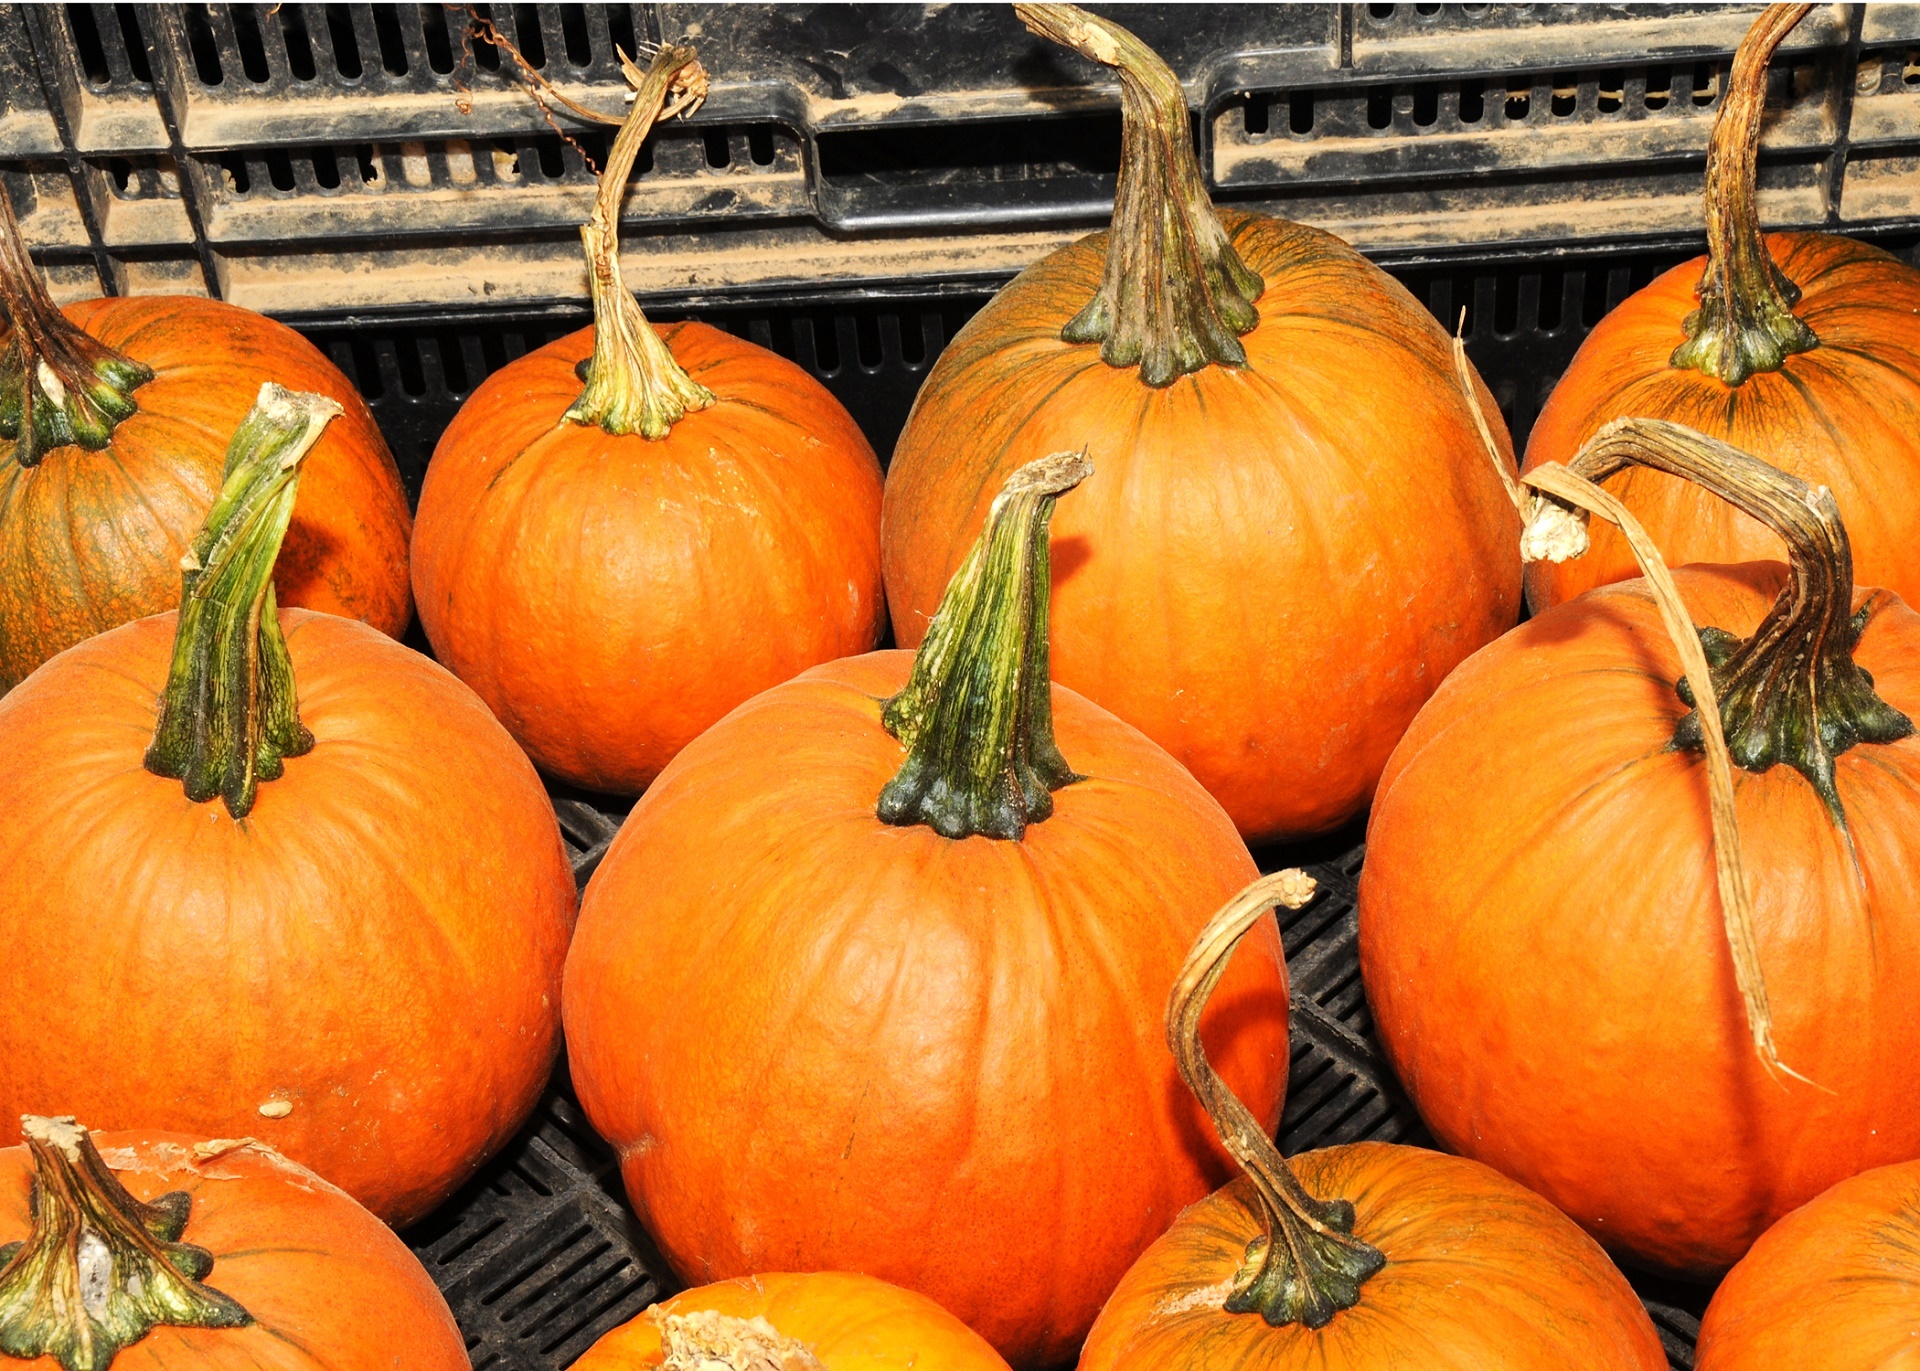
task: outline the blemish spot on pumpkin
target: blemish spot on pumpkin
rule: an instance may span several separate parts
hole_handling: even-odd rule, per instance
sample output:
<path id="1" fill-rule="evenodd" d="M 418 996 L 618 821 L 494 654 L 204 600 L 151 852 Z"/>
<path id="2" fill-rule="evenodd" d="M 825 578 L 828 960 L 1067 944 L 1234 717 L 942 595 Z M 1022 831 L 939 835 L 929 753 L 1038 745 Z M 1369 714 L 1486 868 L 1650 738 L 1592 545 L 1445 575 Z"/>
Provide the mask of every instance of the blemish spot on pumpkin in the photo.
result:
<path id="1" fill-rule="evenodd" d="M 264 1102 L 258 1106 L 258 1111 L 261 1115 L 270 1119 L 279 1119 L 284 1118 L 291 1114 L 293 1107 L 292 1101 L 281 1098 L 274 1098 Z"/>
<path id="2" fill-rule="evenodd" d="M 1221 1309 L 1233 1291 L 1235 1283 L 1234 1276 L 1228 1276 L 1215 1284 L 1191 1290 L 1184 1294 L 1165 1297 L 1154 1306 L 1153 1314 L 1155 1318 L 1176 1316 L 1204 1308 Z"/>
<path id="3" fill-rule="evenodd" d="M 822 1363 L 806 1344 L 783 1336 L 763 1316 L 742 1319 L 707 1310 L 695 1310 L 683 1315 L 648 1310 L 648 1317 L 659 1326 L 663 1351 L 662 1371 L 825 1371 Z"/>

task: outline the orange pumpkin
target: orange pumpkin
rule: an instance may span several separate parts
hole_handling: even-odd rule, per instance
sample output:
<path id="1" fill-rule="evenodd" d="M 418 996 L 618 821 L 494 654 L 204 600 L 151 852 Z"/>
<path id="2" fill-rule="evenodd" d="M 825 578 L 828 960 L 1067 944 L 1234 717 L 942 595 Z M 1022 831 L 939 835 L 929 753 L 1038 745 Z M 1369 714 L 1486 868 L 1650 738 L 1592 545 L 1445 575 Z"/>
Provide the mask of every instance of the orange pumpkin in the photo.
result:
<path id="1" fill-rule="evenodd" d="M 1625 415 L 1669 419 L 1724 440 L 1833 493 L 1853 541 L 1860 578 L 1920 604 L 1920 271 L 1867 244 L 1830 234 L 1761 234 L 1754 198 L 1756 157 L 1769 58 L 1809 5 L 1774 5 L 1757 20 L 1736 56 L 1709 152 L 1706 195 L 1709 254 L 1669 271 L 1609 314 L 1587 339 L 1541 413 L 1528 444 L 1526 466 L 1566 460 L 1607 422 Z M 1610 483 L 1672 563 L 1737 562 L 1776 555 L 1767 528 L 1686 481 L 1658 471 L 1635 468 Z M 1574 562 L 1535 565 L 1528 574 L 1529 599 L 1539 609 L 1638 573 L 1629 548 L 1612 528 L 1595 528 L 1593 551 Z"/>
<path id="2" fill-rule="evenodd" d="M 253 1139 L 201 1142 L 187 1135 L 141 1131 L 91 1134 L 71 1119 L 27 1118 L 25 1147 L 0 1150 L 0 1354 L 32 1371 L 160 1371 L 188 1366 L 206 1371 L 467 1371 L 463 1337 L 428 1275 L 392 1231 L 338 1189 Z"/>
<path id="3" fill-rule="evenodd" d="M 889 470 L 881 537 L 896 640 L 915 645 L 1007 473 L 1049 450 L 1084 447 L 1104 478 L 1062 514 L 1055 531 L 1054 676 L 1139 728 L 1191 769 L 1252 842 L 1296 837 L 1334 828 L 1365 807 L 1389 752 L 1421 704 L 1455 664 L 1515 622 L 1520 604 L 1515 517 L 1456 382 L 1447 335 L 1409 293 L 1337 237 L 1300 225 L 1235 212 L 1216 218 L 1198 179 L 1183 89 L 1165 64 L 1126 30 L 1063 5 L 1018 6 L 1034 30 L 1118 68 L 1123 94 L 1123 160 L 1112 232 L 1094 234 L 1033 264 L 972 319 L 941 356 L 918 396 Z"/>
<path id="4" fill-rule="evenodd" d="M 1920 1364 L 1914 1311 L 1920 1291 L 1920 1161 L 1878 1168 L 1842 1182 L 1785 1217 L 1762 1236 L 1717 1290 L 1703 1320 L 1695 1360 L 1696 1371 L 1773 1371 L 1777 1368 L 1818 1367 L 1823 1371 L 1900 1371 Z"/>
<path id="5" fill-rule="evenodd" d="M 866 1276 L 840 1273 L 752 1275 L 685 1291 L 604 1336 L 572 1367 L 572 1371 L 759 1371 L 1005 1371 L 1008 1365 L 978 1334 L 926 1297 Z"/>
<path id="6" fill-rule="evenodd" d="M 275 579 L 284 602 L 355 618 L 397 638 L 411 618 L 406 556 L 411 522 L 398 470 L 366 406 L 345 376 L 291 328 L 230 304 L 189 297 L 90 300 L 57 310 L 32 267 L 4 194 L 0 197 L 0 324 L 10 317 L 13 330 L 0 334 L 0 692 L 13 687 L 47 658 L 93 634 L 179 604 L 178 565 L 221 485 L 227 443 L 267 379 L 332 397 L 343 409 L 314 452 Z"/>
<path id="7" fill-rule="evenodd" d="M 1682 569 L 1673 574 L 1706 648 L 1734 771 L 1737 826 L 1750 877 L 1753 935 L 1779 1057 L 1799 1081 L 1761 1061 L 1728 951 L 1698 730 L 1674 652 L 1643 581 L 1601 589 L 1542 614 L 1475 656 L 1444 683 L 1393 756 L 1372 815 L 1359 891 L 1362 968 L 1376 1024 L 1393 1065 L 1439 1141 L 1539 1191 L 1612 1248 L 1643 1264 L 1704 1277 L 1727 1269 L 1770 1224 L 1849 1174 L 1920 1155 L 1920 1022 L 1910 1009 L 1920 989 L 1920 746 L 1908 717 L 1920 708 L 1920 616 L 1883 591 L 1854 592 L 1847 541 L 1831 496 L 1715 441 L 1659 421 L 1630 421 L 1594 442 L 1572 469 L 1597 482 L 1635 460 L 1698 482 L 1779 531 L 1791 562 Z"/>
<path id="8" fill-rule="evenodd" d="M 1244 929 L 1275 903 L 1304 904 L 1313 883 L 1291 870 L 1263 879 L 1229 904 L 1202 935 L 1177 985 L 1169 1011 L 1169 1036 L 1187 1079 L 1247 1174 L 1187 1210 L 1126 1274 L 1088 1337 L 1078 1371 L 1167 1371 L 1171 1368 L 1248 1371 L 1377 1371 L 1391 1367 L 1521 1371 L 1565 1365 L 1587 1371 L 1664 1371 L 1668 1364 L 1657 1333 L 1630 1287 L 1594 1241 L 1544 1200 L 1477 1163 L 1416 1148 L 1373 1143 L 1337 1146 L 1282 1160 L 1267 1134 L 1213 1074 L 1193 1026 Z"/>
<path id="9" fill-rule="evenodd" d="M 1157 1008 L 1186 944 L 1213 904 L 1256 872 L 1228 817 L 1166 753 L 1129 726 L 1046 678 L 1047 514 L 1086 467 L 1065 453 L 1016 472 L 918 655 L 886 651 L 819 667 L 748 702 L 686 748 L 635 807 L 591 881 L 567 965 L 564 1006 L 571 1076 L 590 1120 L 617 1148 L 629 1197 L 677 1272 L 696 1283 L 770 1270 L 857 1270 L 931 1296 L 1022 1366 L 1068 1361 L 1124 1267 L 1225 1169 L 1157 1040 Z M 1276 1124 L 1286 1081 L 1288 995 L 1277 929 L 1269 922 L 1215 1012 L 1210 1039 L 1265 1121 Z"/>
<path id="10" fill-rule="evenodd" d="M 274 606 L 270 570 L 295 497 L 297 464 L 337 406 L 272 388 L 234 441 L 231 475 L 190 555 L 183 612 L 141 619 L 69 649 L 0 701 L 0 945 L 0 1062 L 0 1119 L 69 1110 L 114 1128 L 159 1126 L 209 1136 L 259 1136 L 398 1224 L 424 1215 L 512 1135 L 543 1089 L 558 1047 L 558 985 L 574 907 L 573 883 L 550 804 L 531 766 L 477 698 L 434 663 L 357 622 Z"/>
<path id="11" fill-rule="evenodd" d="M 620 280 L 615 229 L 625 176 L 670 89 L 696 100 L 706 80 L 690 49 L 668 47 L 657 56 L 606 167 L 593 220 L 585 229 L 596 323 L 499 371 L 475 392 L 438 443 L 420 500 L 412 566 L 422 623 L 439 659 L 471 685 L 544 771 L 594 790 L 637 794 L 684 745 L 740 702 L 812 665 L 873 648 L 884 625 L 878 542 L 880 472 L 874 453 L 849 416 L 817 382 L 787 360 L 698 323 L 654 333 Z"/>

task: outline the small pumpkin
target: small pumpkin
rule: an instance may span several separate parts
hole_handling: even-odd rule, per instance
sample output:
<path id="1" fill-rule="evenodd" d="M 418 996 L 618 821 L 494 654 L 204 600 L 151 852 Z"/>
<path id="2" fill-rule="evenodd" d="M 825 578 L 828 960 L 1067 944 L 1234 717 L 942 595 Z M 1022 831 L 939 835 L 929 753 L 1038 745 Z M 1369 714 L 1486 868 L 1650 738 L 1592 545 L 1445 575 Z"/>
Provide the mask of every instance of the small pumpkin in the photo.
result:
<path id="1" fill-rule="evenodd" d="M 617 1149 L 629 1198 L 677 1272 L 695 1284 L 768 1270 L 857 1270 L 933 1297 L 1020 1366 L 1070 1361 L 1105 1296 L 1135 1255 L 1226 1169 L 1158 1043 L 1158 1004 L 1188 942 L 1212 905 L 1256 873 L 1227 815 L 1171 757 L 1136 730 L 1047 679 L 1048 520 L 1056 498 L 1087 474 L 1077 455 L 1054 454 L 1013 475 L 918 654 L 880 652 L 819 667 L 750 700 L 684 750 L 635 806 L 590 882 L 567 965 L 564 1006 L 571 1077 L 590 1121 Z M 1277 928 L 1269 921 L 1215 1008 L 1209 1039 L 1259 1115 L 1274 1125 L 1285 1091 L 1289 1003 Z"/>
<path id="2" fill-rule="evenodd" d="M 179 604 L 178 565 L 221 485 L 227 441 L 251 409 L 263 381 L 327 395 L 342 409 L 314 452 L 275 578 L 283 602 L 359 619 L 396 638 L 412 616 L 406 563 L 411 520 L 399 472 L 366 405 L 346 377 L 301 336 L 275 321 L 226 303 L 192 297 L 100 298 L 57 309 L 34 269 L 5 195 L 0 198 L 0 328 L 0 421 L 0 691 L 10 689 L 48 658 L 91 635 Z"/>
<path id="3" fill-rule="evenodd" d="M 1818 1367 L 1823 1371 L 1897 1371 L 1920 1364 L 1915 1310 L 1920 1291 L 1920 1161 L 1879 1167 L 1839 1183 L 1779 1221 L 1763 1235 L 1717 1289 L 1702 1321 L 1695 1362 L 1696 1371 L 1773 1371 L 1777 1368 Z"/>
<path id="4" fill-rule="evenodd" d="M 1030 29 L 1117 69 L 1122 91 L 1123 153 L 1113 225 L 1029 266 L 954 337 L 920 390 L 889 469 L 881 536 L 895 639 L 915 646 L 1007 474 L 1049 450 L 1084 447 L 1104 476 L 1057 524 L 1053 662 L 1056 679 L 1144 731 L 1191 770 L 1254 843 L 1334 829 L 1365 807 L 1388 754 L 1422 702 L 1454 666 L 1516 621 L 1520 592 L 1515 515 L 1481 449 L 1474 414 L 1457 388 L 1447 334 L 1408 292 L 1337 237 L 1302 225 L 1238 212 L 1216 215 L 1199 178 L 1184 91 L 1169 67 L 1125 28 L 1067 5 L 1016 5 Z M 1504 426 L 1492 422 L 1509 463 Z"/>
<path id="5" fill-rule="evenodd" d="M 475 391 L 437 444 L 420 499 L 412 571 L 422 624 L 438 658 L 474 689 L 545 772 L 596 791 L 637 794 L 687 742 L 745 699 L 818 663 L 873 648 L 884 626 L 878 540 L 880 469 L 870 446 L 846 412 L 810 375 L 775 354 L 696 322 L 654 333 L 622 282 L 617 252 L 618 204 L 633 161 L 669 95 L 685 110 L 705 95 L 706 75 L 689 48 L 666 46 L 644 74 L 628 66 L 638 96 L 607 160 L 593 217 L 583 229 L 596 323 L 504 367 Z"/>
<path id="6" fill-rule="evenodd" d="M 1865 243 L 1824 233 L 1762 234 L 1755 202 L 1755 178 L 1769 59 L 1811 5 L 1772 5 L 1755 21 L 1735 57 L 1708 153 L 1706 184 L 1707 255 L 1667 272 L 1610 313 L 1586 340 L 1544 407 L 1528 443 L 1526 468 L 1565 461 L 1608 422 L 1626 416 L 1669 419 L 1726 441 L 1814 485 L 1831 489 L 1849 528 L 1861 580 L 1920 603 L 1920 271 Z M 1670 473 L 1636 467 L 1609 483 L 1672 563 L 1732 563 L 1775 556 L 1767 527 Z M 1536 564 L 1528 573 L 1528 597 L 1537 609 L 1561 603 L 1593 587 L 1637 575 L 1630 549 L 1612 528 L 1595 528 L 1593 551 L 1574 562 Z"/>
<path id="7" fill-rule="evenodd" d="M 684 1291 L 600 1338 L 571 1371 L 1007 1371 L 1007 1363 L 978 1334 L 926 1297 L 866 1276 L 842 1273 L 752 1275 Z"/>
<path id="8" fill-rule="evenodd" d="M 1268 1133 L 1214 1073 L 1195 1027 L 1241 936 L 1277 902 L 1298 908 L 1312 897 L 1313 882 L 1296 870 L 1260 879 L 1225 906 L 1201 935 L 1176 983 L 1168 1009 L 1168 1037 L 1185 1078 L 1246 1174 L 1192 1207 L 1129 1269 L 1090 1332 L 1078 1371 L 1164 1371 L 1168 1368 L 1244 1368 L 1248 1371 L 1371 1371 L 1391 1367 L 1521 1371 L 1562 1365 L 1588 1371 L 1665 1371 L 1668 1363 L 1657 1333 L 1631 1288 L 1596 1243 L 1548 1203 L 1481 1164 L 1412 1147 L 1374 1143 L 1335 1146 L 1282 1160 Z"/>
<path id="9" fill-rule="evenodd" d="M 50 1371 L 157 1371 L 188 1366 L 205 1371 L 467 1371 L 463 1337 L 429 1276 L 391 1230 L 338 1189 L 253 1139 L 208 1142 L 165 1132 L 91 1133 L 70 1118 L 29 1117 L 22 1121 L 25 1146 L 0 1150 L 0 1357 Z M 48 1023 L 47 1032 L 57 1038 L 66 1026 Z"/>
<path id="10" fill-rule="evenodd" d="M 231 444 L 228 478 L 188 556 L 180 612 L 136 620 L 66 651 L 0 701 L 0 946 L 0 1119 L 71 1110 L 111 1128 L 160 1127 L 211 1137 L 259 1136 L 398 1224 L 424 1215 L 512 1135 L 541 1094 L 557 1051 L 559 980 L 576 897 L 552 808 L 531 766 L 477 698 L 434 663 L 358 622 L 277 606 L 270 574 L 297 495 L 298 469 L 338 405 L 270 386 Z"/>
<path id="11" fill-rule="evenodd" d="M 1886 591 L 1855 591 L 1848 540 L 1832 496 L 1718 441 L 1662 421 L 1626 420 L 1605 429 L 1571 465 L 1575 474 L 1599 482 L 1638 462 L 1698 483 L 1778 532 L 1789 562 L 1684 568 L 1672 573 L 1705 648 L 1733 770 L 1737 840 L 1751 877 L 1750 943 L 1781 1069 L 1762 1056 L 1739 954 L 1730 960 L 1694 697 L 1643 581 L 1607 587 L 1545 612 L 1469 660 L 1437 692 L 1393 756 L 1372 815 L 1359 894 L 1360 950 L 1367 993 L 1387 1055 L 1439 1141 L 1536 1189 L 1613 1249 L 1641 1264 L 1703 1278 L 1725 1271 L 1776 1220 L 1856 1171 L 1920 1156 L 1920 1023 L 1910 1010 L 1920 986 L 1920 928 L 1911 873 L 1920 868 L 1920 746 L 1909 718 L 1920 706 L 1920 617 Z"/>

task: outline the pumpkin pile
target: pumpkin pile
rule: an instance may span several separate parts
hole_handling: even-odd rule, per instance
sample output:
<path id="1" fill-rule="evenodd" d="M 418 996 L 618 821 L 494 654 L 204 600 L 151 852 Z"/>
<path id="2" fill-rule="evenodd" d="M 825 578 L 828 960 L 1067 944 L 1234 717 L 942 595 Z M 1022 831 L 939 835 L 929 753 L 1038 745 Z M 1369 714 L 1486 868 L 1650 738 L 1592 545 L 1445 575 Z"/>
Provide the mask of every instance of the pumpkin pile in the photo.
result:
<path id="1" fill-rule="evenodd" d="M 54 304 L 0 198 L 0 1144 L 0 1279 L 0 1367 L 455 1371 L 468 1357 L 444 1300 L 392 1231 L 442 1206 L 521 1128 L 560 1065 L 681 1290 L 599 1338 L 578 1371 L 1160 1371 L 1177 1368 L 1659 1371 L 1668 1353 L 1616 1260 L 1684 1280 L 1719 1281 L 1698 1341 L 1701 1371 L 1886 1368 L 1911 1358 L 1920 1245 L 1920 736 L 1920 370 L 1920 272 L 1845 238 L 1762 234 L 1753 192 L 1769 59 L 1809 6 L 1769 7 L 1738 51 L 1707 159 L 1707 254 L 1630 299 L 1591 334 L 1534 430 L 1524 470 L 1466 353 L 1403 288 L 1331 233 L 1210 204 L 1179 79 L 1126 28 L 1067 4 L 1019 4 L 1025 26 L 1117 74 L 1124 120 L 1113 224 L 1030 265 L 965 327 L 928 373 L 886 475 L 848 412 L 798 366 L 702 323 L 653 328 L 622 279 L 620 205 L 654 127 L 701 106 L 710 77 L 690 46 L 649 48 L 581 230 L 594 324 L 502 368 L 475 391 L 435 448 L 415 523 L 367 405 L 297 334 L 230 305 L 174 298 Z M 1292 1003 L 1280 919 L 1321 898 L 1314 879 L 1262 843 L 1321 835 L 1367 812 L 1356 925 L 1364 990 L 1384 1054 L 1441 1149 L 1360 1141 L 1283 1157 Z M 637 798 L 579 894 L 548 785 Z M 398 642 L 416 605 L 432 656 Z"/>

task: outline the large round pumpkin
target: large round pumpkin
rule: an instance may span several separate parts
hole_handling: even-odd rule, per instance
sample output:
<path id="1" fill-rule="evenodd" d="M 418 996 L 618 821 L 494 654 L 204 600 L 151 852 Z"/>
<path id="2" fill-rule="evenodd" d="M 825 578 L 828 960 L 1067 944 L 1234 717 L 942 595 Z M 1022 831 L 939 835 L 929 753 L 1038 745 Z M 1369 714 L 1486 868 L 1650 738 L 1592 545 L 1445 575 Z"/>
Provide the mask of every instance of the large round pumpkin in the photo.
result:
<path id="1" fill-rule="evenodd" d="M 1707 647 L 1735 773 L 1736 824 L 1750 879 L 1753 933 L 1783 1073 L 1760 1059 L 1735 975 L 1718 891 L 1705 771 L 1674 651 L 1643 581 L 1600 589 L 1540 615 L 1470 659 L 1442 686 L 1393 755 L 1373 811 L 1359 892 L 1362 969 L 1376 1022 L 1390 1059 L 1437 1138 L 1545 1195 L 1609 1246 L 1639 1262 L 1699 1276 L 1725 1270 L 1774 1221 L 1849 1174 L 1920 1155 L 1920 1017 L 1920 921 L 1912 873 L 1920 867 L 1920 744 L 1907 717 L 1920 710 L 1920 617 L 1886 592 L 1855 592 L 1833 498 L 1713 442 L 1642 421 L 1607 444 L 1645 443 L 1666 469 L 1704 482 L 1787 534 L 1792 562 L 1680 569 L 1673 575 Z"/>
<path id="2" fill-rule="evenodd" d="M 1809 5 L 1780 6 L 1761 16 L 1737 55 L 1708 158 L 1708 254 L 1667 272 L 1610 313 L 1586 340 L 1538 418 L 1527 447 L 1527 468 L 1566 459 L 1607 422 L 1626 416 L 1669 419 L 1708 433 L 1834 493 L 1852 538 L 1860 579 L 1920 603 L 1920 270 L 1870 245 L 1826 233 L 1761 234 L 1754 202 L 1755 155 L 1770 54 Z M 1776 555 L 1766 527 L 1682 479 L 1637 468 L 1610 483 L 1672 563 L 1737 562 Z M 1529 595 L 1536 608 L 1559 603 L 1585 590 L 1638 574 L 1630 551 L 1617 531 L 1599 528 L 1590 554 L 1565 564 L 1538 563 L 1528 574 Z"/>
<path id="3" fill-rule="evenodd" d="M 29 1118 L 26 1147 L 0 1149 L 0 1354 L 25 1371 L 260 1371 L 468 1371 L 462 1334 L 424 1269 L 388 1227 L 335 1187 L 253 1139 L 206 1142 L 187 1135 L 148 1131 L 90 1134 L 70 1119 Z"/>
<path id="4" fill-rule="evenodd" d="M 890 467 L 882 526 L 886 580 L 896 640 L 915 645 L 1007 473 L 1050 450 L 1085 449 L 1103 476 L 1062 513 L 1055 529 L 1054 676 L 1164 745 L 1220 800 L 1249 842 L 1299 836 L 1335 827 L 1365 806 L 1388 754 L 1422 702 L 1457 663 L 1516 621 L 1520 598 L 1516 520 L 1457 381 L 1447 335 L 1415 298 L 1336 236 L 1299 225 L 1236 212 L 1214 217 L 1193 162 L 1184 94 L 1165 64 L 1118 26 L 1060 6 L 1021 7 L 1039 31 L 1119 65 L 1127 133 L 1114 225 L 1028 267 L 953 339 L 920 391 Z"/>
<path id="5" fill-rule="evenodd" d="M 1046 512 L 1084 468 L 1064 453 L 1016 473 L 919 654 L 875 653 L 817 668 L 744 704 L 683 751 L 635 807 L 590 883 L 566 971 L 565 1014 L 571 1076 L 592 1124 L 617 1147 L 629 1197 L 678 1273 L 698 1283 L 766 1270 L 857 1270 L 925 1293 L 968 1323 L 1019 1366 L 1067 1361 L 1128 1262 L 1225 1169 L 1158 1038 L 1158 1008 L 1188 942 L 1211 908 L 1256 871 L 1226 814 L 1170 756 L 1128 725 L 1046 678 Z M 1216 1009 L 1210 1041 L 1270 1127 L 1285 1095 L 1288 999 L 1278 933 L 1270 921 Z"/>
<path id="6" fill-rule="evenodd" d="M 1250 1371 L 1384 1371 L 1388 1368 L 1530 1371 L 1559 1366 L 1589 1371 L 1665 1371 L 1667 1359 L 1645 1309 L 1596 1243 L 1547 1202 L 1482 1165 L 1418 1148 L 1371 1143 L 1337 1146 L 1282 1160 L 1267 1135 L 1222 1086 L 1190 1030 L 1247 923 L 1287 893 L 1294 871 L 1262 879 L 1229 904 L 1200 937 L 1171 999 L 1169 1033 L 1183 1069 L 1247 1174 L 1193 1206 L 1130 1269 L 1095 1323 L 1079 1362 L 1080 1371 L 1167 1371 L 1170 1367 Z"/>
<path id="7" fill-rule="evenodd" d="M 192 297 L 99 299 L 55 310 L 28 261 L 9 208 L 0 205 L 0 289 L 16 326 L 0 340 L 0 690 L 11 688 L 47 658 L 96 632 L 178 605 L 180 561 L 221 485 L 228 440 L 248 413 L 264 380 L 327 395 L 343 407 L 312 455 L 276 577 L 283 602 L 359 619 L 396 638 L 411 618 L 407 560 L 411 520 L 397 468 L 367 407 L 345 376 L 304 339 L 285 326 L 234 305 Z M 62 413 L 54 434 L 21 438 L 22 391 L 31 388 L 38 412 L 49 424 L 58 410 L 36 374 L 44 364 L 69 406 L 104 386 L 124 413 L 75 439 Z"/>
<path id="8" fill-rule="evenodd" d="M 769 1367 L 795 1371 L 1007 1371 L 1007 1364 L 982 1337 L 925 1296 L 861 1275 L 838 1273 L 752 1275 L 684 1291 L 602 1337 L 570 1371 L 760 1371 Z"/>
<path id="9" fill-rule="evenodd" d="M 574 887 L 551 807 L 532 768 L 480 700 L 437 665 L 360 623 L 300 610 L 275 613 L 267 573 L 297 471 L 279 468 L 327 417 L 319 397 L 279 395 L 235 439 L 241 461 L 192 552 L 208 564 L 189 578 L 187 626 L 173 613 L 137 620 L 66 651 L 0 701 L 0 946 L 0 1138 L 24 1112 L 78 1114 L 111 1128 L 159 1126 L 209 1136 L 258 1136 L 398 1224 L 423 1215 L 508 1139 L 539 1097 L 557 1050 L 560 975 L 574 909 Z M 259 617 L 258 643 L 249 646 L 249 613 Z"/>
<path id="10" fill-rule="evenodd" d="M 1824 1371 L 1909 1371 L 1920 1364 L 1920 1328 L 1916 1327 L 1916 1301 L 1920 1299 L 1920 1161 L 1878 1168 L 1839 1183 L 1771 1227 L 1718 1288 L 1702 1322 L 1695 1363 L 1697 1371 L 1774 1371 L 1778 1368 L 1817 1367 Z"/>
<path id="11" fill-rule="evenodd" d="M 873 648 L 885 623 L 878 548 L 880 470 L 870 446 L 842 407 L 806 372 L 765 350 L 696 322 L 653 333 L 619 279 L 614 230 L 625 171 L 672 84 L 705 81 L 689 49 L 662 50 L 607 168 L 588 242 L 596 325 L 550 344 L 490 377 L 472 396 L 438 443 L 420 499 L 412 572 L 422 623 L 439 659 L 474 688 L 543 770 L 590 789 L 637 794 L 684 745 L 737 704 L 811 665 Z"/>

